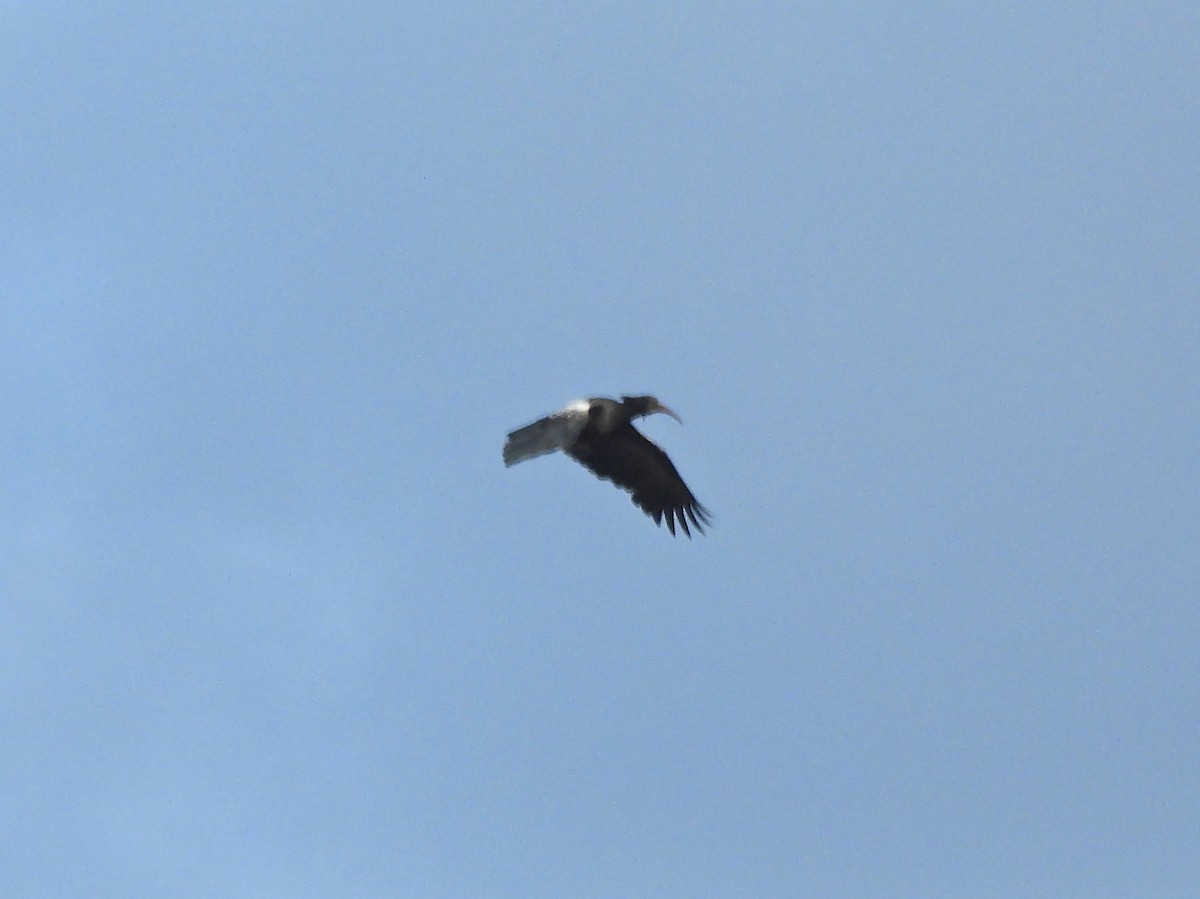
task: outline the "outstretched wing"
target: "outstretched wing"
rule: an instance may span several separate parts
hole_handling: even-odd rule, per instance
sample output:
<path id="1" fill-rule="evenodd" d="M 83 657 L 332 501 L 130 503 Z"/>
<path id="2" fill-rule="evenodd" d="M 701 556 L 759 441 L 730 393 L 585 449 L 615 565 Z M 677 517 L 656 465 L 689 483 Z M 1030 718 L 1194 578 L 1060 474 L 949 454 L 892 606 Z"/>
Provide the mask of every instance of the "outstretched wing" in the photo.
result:
<path id="1" fill-rule="evenodd" d="M 584 400 L 570 404 L 560 411 L 510 433 L 504 446 L 503 453 L 505 465 L 509 467 L 520 462 L 562 449 L 572 444 L 588 421 L 588 405 Z"/>
<path id="2" fill-rule="evenodd" d="M 665 517 L 668 529 L 674 536 L 676 521 L 690 539 L 689 520 L 699 533 L 704 534 L 704 526 L 709 524 L 709 513 L 695 498 L 664 451 L 628 423 L 606 434 L 585 434 L 565 450 L 599 477 L 610 481 L 631 493 L 633 502 L 646 512 L 659 525 Z"/>

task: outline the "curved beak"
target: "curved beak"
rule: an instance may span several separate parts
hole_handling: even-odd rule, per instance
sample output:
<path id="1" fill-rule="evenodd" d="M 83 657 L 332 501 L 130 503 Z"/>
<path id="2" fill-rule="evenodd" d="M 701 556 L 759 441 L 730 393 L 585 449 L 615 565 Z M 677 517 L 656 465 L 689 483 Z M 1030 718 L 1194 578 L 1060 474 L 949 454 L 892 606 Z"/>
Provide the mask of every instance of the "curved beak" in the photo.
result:
<path id="1" fill-rule="evenodd" d="M 681 417 L 671 409 L 661 403 L 656 403 L 656 411 L 667 415 L 675 419 L 679 424 L 683 424 Z"/>

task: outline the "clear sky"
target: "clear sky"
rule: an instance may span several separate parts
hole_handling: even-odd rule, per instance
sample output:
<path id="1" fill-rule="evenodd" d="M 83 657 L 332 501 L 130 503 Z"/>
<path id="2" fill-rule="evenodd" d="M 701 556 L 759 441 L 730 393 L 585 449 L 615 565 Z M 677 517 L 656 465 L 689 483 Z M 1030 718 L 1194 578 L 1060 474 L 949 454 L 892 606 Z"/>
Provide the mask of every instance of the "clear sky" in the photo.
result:
<path id="1" fill-rule="evenodd" d="M 854 4 L 13 2 L 0 3 L 0 509 L 0 867 L 9 897 L 1194 897 L 1200 888 L 1200 22 L 1195 3 Z M 652 391 L 684 417 L 645 422 L 716 519 L 708 537 L 672 540 L 617 491 L 561 456 L 503 468 L 503 435 L 579 396 Z"/>

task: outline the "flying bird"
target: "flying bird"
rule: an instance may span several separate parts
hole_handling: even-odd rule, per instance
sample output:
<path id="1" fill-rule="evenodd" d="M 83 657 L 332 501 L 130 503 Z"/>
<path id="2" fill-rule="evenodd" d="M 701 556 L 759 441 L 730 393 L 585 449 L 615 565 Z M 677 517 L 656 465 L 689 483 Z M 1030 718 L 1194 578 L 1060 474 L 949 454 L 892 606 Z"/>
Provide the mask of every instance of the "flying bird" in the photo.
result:
<path id="1" fill-rule="evenodd" d="M 560 449 L 600 477 L 633 494 L 631 500 L 659 525 L 665 517 L 668 530 L 675 536 L 676 522 L 690 539 L 689 522 L 702 535 L 711 515 L 695 498 L 664 451 L 633 427 L 633 419 L 660 412 L 682 421 L 676 413 L 652 396 L 622 396 L 621 400 L 597 397 L 572 402 L 560 411 L 510 433 L 502 452 L 507 467 Z"/>

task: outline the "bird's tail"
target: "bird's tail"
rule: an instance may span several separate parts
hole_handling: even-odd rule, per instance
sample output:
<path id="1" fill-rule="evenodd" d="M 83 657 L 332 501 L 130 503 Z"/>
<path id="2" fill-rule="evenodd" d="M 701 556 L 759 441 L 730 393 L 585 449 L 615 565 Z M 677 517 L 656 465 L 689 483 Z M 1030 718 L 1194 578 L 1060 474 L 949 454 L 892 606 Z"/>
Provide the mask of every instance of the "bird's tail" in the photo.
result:
<path id="1" fill-rule="evenodd" d="M 570 407 L 563 412 L 547 417 L 510 433 L 503 449 L 503 456 L 506 467 L 561 449 L 574 441 L 586 420 L 586 413 L 581 414 Z"/>
<path id="2" fill-rule="evenodd" d="M 556 439 L 554 434 L 545 428 L 544 420 L 512 432 L 508 437 L 503 449 L 503 457 L 506 467 L 555 451 L 561 447 L 561 443 Z"/>

